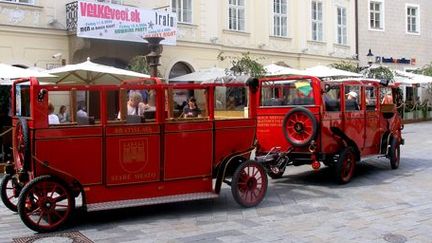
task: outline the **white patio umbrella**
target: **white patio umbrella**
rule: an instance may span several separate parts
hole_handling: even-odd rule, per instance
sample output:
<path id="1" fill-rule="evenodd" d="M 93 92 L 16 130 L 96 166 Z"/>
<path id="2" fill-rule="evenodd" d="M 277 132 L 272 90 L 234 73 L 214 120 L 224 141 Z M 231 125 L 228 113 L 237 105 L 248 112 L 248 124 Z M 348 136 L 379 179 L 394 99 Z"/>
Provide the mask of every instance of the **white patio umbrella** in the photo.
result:
<path id="1" fill-rule="evenodd" d="M 425 84 L 432 83 L 432 77 L 427 76 L 423 75 L 406 72 L 398 70 L 394 70 L 396 84 L 397 83 L 409 85 L 416 84 Z"/>
<path id="2" fill-rule="evenodd" d="M 89 57 L 85 62 L 76 64 L 72 64 L 57 68 L 49 70 L 45 73 L 53 74 L 59 77 L 59 78 L 55 80 L 55 84 L 117 84 L 124 80 L 134 78 L 146 78 L 150 77 L 149 75 L 104 65 L 91 62 Z"/>
<path id="3" fill-rule="evenodd" d="M 318 77 L 322 78 L 331 77 L 361 77 L 364 75 L 356 73 L 338 69 L 321 65 L 317 65 L 317 66 L 312 67 L 305 70 L 309 75 Z"/>
<path id="4" fill-rule="evenodd" d="M 306 72 L 307 71 L 295 69 L 287 67 L 281 66 L 275 64 L 271 64 L 264 67 L 265 68 L 267 72 L 266 76 L 270 76 L 289 75 L 311 75 Z"/>
<path id="5" fill-rule="evenodd" d="M 44 78 L 56 77 L 56 76 L 34 70 L 21 68 L 6 64 L 2 63 L 0 63 L 0 79 L 6 80 L 9 79 L 27 78 L 31 77 Z"/>
<path id="6" fill-rule="evenodd" d="M 203 69 L 184 75 L 174 78 L 173 78 L 168 81 L 185 82 L 192 82 L 190 81 L 199 82 L 210 82 L 222 79 L 227 76 L 228 76 L 228 72 L 225 69 L 213 67 L 214 68 Z"/>

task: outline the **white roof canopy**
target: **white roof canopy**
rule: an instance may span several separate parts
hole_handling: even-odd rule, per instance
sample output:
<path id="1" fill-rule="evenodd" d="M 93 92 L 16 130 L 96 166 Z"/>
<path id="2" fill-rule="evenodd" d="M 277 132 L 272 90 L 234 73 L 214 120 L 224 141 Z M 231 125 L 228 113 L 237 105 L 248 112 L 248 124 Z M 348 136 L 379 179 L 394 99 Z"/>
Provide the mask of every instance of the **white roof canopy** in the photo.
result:
<path id="1" fill-rule="evenodd" d="M 396 83 L 404 84 L 408 85 L 417 84 L 425 84 L 432 83 L 432 77 L 423 75 L 406 72 L 398 70 L 394 70 L 395 75 L 395 79 Z"/>
<path id="2" fill-rule="evenodd" d="M 356 73 L 338 69 L 321 65 L 317 65 L 317 66 L 312 67 L 305 70 L 308 75 L 322 78 L 331 77 L 363 77 L 363 75 L 361 74 Z"/>
<path id="3" fill-rule="evenodd" d="M 266 77 L 267 76 L 271 76 L 288 75 L 309 75 L 306 71 L 302 70 L 295 69 L 278 65 L 274 64 L 271 64 L 264 67 L 266 69 L 267 73 Z"/>
<path id="4" fill-rule="evenodd" d="M 21 68 L 6 64 L 2 63 L 0 63 L 0 79 L 6 80 L 7 79 L 11 79 L 26 78 L 33 77 L 42 78 L 55 77 L 55 76 L 42 72 L 41 72 L 34 70 Z"/>
<path id="5" fill-rule="evenodd" d="M 194 72 L 184 75 L 170 79 L 170 81 L 183 82 L 193 82 L 191 81 L 200 82 L 207 82 L 216 81 L 220 79 L 222 79 L 228 75 L 226 70 L 225 69 L 213 67 L 214 68 L 202 69 L 198 70 Z"/>
<path id="6" fill-rule="evenodd" d="M 86 62 L 76 64 L 72 64 L 57 68 L 53 69 L 47 71 L 47 73 L 57 75 L 59 78 L 55 80 L 55 84 L 119 84 L 121 81 L 133 78 L 146 78 L 150 77 L 149 75 L 104 65 L 91 62 L 89 57 Z"/>

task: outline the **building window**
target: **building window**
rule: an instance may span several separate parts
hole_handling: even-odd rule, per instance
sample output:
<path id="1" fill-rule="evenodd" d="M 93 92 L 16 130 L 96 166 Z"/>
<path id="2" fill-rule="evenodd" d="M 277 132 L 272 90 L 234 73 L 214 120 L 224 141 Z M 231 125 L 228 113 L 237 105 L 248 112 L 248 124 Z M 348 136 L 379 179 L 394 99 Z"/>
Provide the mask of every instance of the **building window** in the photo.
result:
<path id="1" fill-rule="evenodd" d="M 230 30 L 241 31 L 245 31 L 245 0 L 229 0 L 229 28 Z"/>
<path id="2" fill-rule="evenodd" d="M 274 36 L 287 37 L 287 0 L 273 0 L 273 23 L 274 27 L 273 30 L 273 34 Z"/>
<path id="3" fill-rule="evenodd" d="M 346 8 L 342 7 L 337 7 L 337 43 L 342 45 L 346 45 L 347 43 L 347 25 Z"/>
<path id="4" fill-rule="evenodd" d="M 1 1 L 8 2 L 12 2 L 16 3 L 29 4 L 33 5 L 35 4 L 35 0 L 0 0 L 1 3 Z"/>
<path id="5" fill-rule="evenodd" d="M 172 0 L 172 11 L 177 14 L 177 21 L 181 23 L 187 23 L 191 24 L 192 22 L 192 0 Z"/>
<path id="6" fill-rule="evenodd" d="M 370 1 L 369 4 L 369 13 L 370 29 L 380 30 L 384 30 L 384 2 L 380 1 Z"/>
<path id="7" fill-rule="evenodd" d="M 419 22 L 420 16 L 419 6 L 417 5 L 407 5 L 406 9 L 407 11 L 407 17 L 406 15 L 407 21 L 407 32 L 409 33 L 418 34 L 420 31 L 419 25 L 420 21 Z"/>
<path id="8" fill-rule="evenodd" d="M 312 13 L 312 40 L 317 41 L 323 41 L 323 3 L 320 1 L 312 1 L 312 7 L 311 5 Z"/>

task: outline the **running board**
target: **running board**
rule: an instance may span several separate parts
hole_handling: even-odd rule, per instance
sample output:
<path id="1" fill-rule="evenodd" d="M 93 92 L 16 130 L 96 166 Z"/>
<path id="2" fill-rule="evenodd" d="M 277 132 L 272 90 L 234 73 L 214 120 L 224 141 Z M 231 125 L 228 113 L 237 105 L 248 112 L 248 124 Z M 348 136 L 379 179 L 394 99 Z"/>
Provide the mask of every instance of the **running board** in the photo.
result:
<path id="1" fill-rule="evenodd" d="M 141 199 L 124 200 L 99 203 L 87 204 L 87 212 L 115 209 L 142 206 L 159 204 L 177 202 L 191 201 L 195 200 L 210 199 L 217 198 L 218 194 L 211 192 L 204 192 L 200 193 L 195 193 L 175 195 L 158 197 Z"/>

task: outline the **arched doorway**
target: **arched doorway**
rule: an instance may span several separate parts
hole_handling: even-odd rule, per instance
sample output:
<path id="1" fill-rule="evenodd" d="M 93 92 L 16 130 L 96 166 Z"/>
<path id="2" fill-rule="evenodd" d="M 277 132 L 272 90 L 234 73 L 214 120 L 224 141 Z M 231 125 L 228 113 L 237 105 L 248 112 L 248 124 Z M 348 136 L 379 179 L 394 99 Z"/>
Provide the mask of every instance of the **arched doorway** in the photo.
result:
<path id="1" fill-rule="evenodd" d="M 184 62 L 177 62 L 171 69 L 169 73 L 169 79 L 173 78 L 187 74 L 194 72 L 190 65 Z"/>

